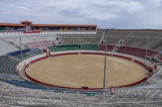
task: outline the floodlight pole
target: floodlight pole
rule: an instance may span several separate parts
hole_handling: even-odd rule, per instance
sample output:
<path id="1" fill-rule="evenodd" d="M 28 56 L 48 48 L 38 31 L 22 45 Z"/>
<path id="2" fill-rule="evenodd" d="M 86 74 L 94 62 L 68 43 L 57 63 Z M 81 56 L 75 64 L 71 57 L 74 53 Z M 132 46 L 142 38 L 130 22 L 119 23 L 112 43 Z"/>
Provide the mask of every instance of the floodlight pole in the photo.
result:
<path id="1" fill-rule="evenodd" d="M 21 35 L 19 35 L 20 44 L 21 54 L 21 60 L 23 58 L 22 51 L 22 46 L 21 39 Z"/>
<path id="2" fill-rule="evenodd" d="M 148 41 L 149 37 L 149 34 L 147 32 L 147 40 L 146 47 L 145 58 L 145 62 L 146 64 L 146 60 L 148 55 L 148 43 L 149 39 Z"/>
<path id="3" fill-rule="evenodd" d="M 106 62 L 107 50 L 107 32 L 106 30 L 106 34 L 105 37 L 106 35 L 105 46 L 105 55 L 104 68 L 104 76 L 103 85 L 103 89 L 105 89 L 105 85 L 106 73 Z"/>
<path id="4" fill-rule="evenodd" d="M 105 102 L 105 87 L 106 73 L 106 64 L 107 50 L 107 34 L 108 34 L 106 29 L 106 32 L 104 31 L 106 35 L 104 36 L 106 36 L 105 45 L 105 55 L 104 68 L 104 72 L 103 85 L 103 94 L 104 94 L 103 98 L 103 102 Z"/>

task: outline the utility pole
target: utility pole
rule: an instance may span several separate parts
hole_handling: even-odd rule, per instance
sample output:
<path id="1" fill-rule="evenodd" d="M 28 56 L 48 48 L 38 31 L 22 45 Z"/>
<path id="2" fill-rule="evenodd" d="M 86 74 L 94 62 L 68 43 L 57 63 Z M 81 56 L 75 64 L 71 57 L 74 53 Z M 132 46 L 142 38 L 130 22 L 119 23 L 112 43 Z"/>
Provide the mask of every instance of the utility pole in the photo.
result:
<path id="1" fill-rule="evenodd" d="M 107 33 L 108 35 L 107 31 L 108 33 L 107 29 L 106 31 L 104 31 L 106 35 L 105 36 L 105 40 L 106 38 L 105 43 L 105 54 L 104 67 L 104 72 L 103 85 L 103 95 L 104 93 L 103 98 L 103 102 L 105 102 L 105 86 L 106 82 L 105 84 L 106 76 L 106 66 L 107 52 Z"/>
<path id="2" fill-rule="evenodd" d="M 21 36 L 21 32 L 19 35 L 20 44 L 21 54 L 21 60 L 23 58 L 22 49 Z"/>
<path id="3" fill-rule="evenodd" d="M 145 62 L 146 64 L 146 60 L 148 55 L 148 47 L 149 37 L 149 33 L 147 33 L 147 40 L 146 47 L 145 58 Z"/>

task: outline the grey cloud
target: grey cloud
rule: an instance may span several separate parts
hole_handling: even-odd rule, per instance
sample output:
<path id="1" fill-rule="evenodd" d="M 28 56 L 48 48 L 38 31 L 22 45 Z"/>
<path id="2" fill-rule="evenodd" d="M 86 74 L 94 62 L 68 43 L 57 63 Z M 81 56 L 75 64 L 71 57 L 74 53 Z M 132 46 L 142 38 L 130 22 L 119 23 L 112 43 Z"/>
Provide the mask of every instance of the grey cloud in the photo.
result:
<path id="1" fill-rule="evenodd" d="M 162 0 L 0 0 L 0 22 L 13 22 L 15 23 L 20 21 L 18 20 L 30 20 L 34 22 L 34 23 L 67 24 L 96 24 L 101 28 L 138 28 L 162 28 L 162 24 L 161 20 L 162 14 L 161 15 L 162 5 Z"/>

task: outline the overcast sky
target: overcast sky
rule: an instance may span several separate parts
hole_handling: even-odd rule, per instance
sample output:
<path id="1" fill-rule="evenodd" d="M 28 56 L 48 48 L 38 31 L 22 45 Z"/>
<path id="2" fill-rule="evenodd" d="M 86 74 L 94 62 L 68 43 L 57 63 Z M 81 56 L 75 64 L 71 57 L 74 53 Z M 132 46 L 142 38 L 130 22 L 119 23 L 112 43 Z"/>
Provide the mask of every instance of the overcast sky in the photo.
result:
<path id="1" fill-rule="evenodd" d="M 162 0 L 0 0 L 0 23 L 18 23 L 21 21 L 25 20 L 29 20 L 37 24 L 91 24 L 97 24 L 99 28 L 119 28 L 123 29 L 127 28 L 134 29 L 143 29 L 147 28 L 158 29 L 162 29 Z"/>

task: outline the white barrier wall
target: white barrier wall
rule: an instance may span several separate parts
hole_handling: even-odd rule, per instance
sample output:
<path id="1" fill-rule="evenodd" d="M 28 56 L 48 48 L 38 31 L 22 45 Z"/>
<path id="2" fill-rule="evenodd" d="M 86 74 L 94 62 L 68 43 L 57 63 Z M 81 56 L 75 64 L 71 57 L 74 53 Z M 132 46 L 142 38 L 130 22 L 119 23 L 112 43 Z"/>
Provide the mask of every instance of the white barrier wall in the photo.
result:
<path id="1" fill-rule="evenodd" d="M 25 65 L 33 61 L 34 60 L 41 58 L 46 56 L 46 54 L 42 54 L 40 55 L 34 56 L 24 60 L 18 64 L 16 68 L 17 68 L 18 71 L 20 71 L 24 65 Z"/>
<path id="2" fill-rule="evenodd" d="M 0 37 L 12 36 L 16 36 L 21 35 L 24 33 L 22 32 L 0 32 Z"/>
<path id="3" fill-rule="evenodd" d="M 16 36 L 21 35 L 40 35 L 44 34 L 42 35 L 56 34 L 96 34 L 96 31 L 42 31 L 39 33 L 30 33 L 16 32 L 0 32 L 0 37 L 11 36 L 15 36 L 18 35 Z"/>

